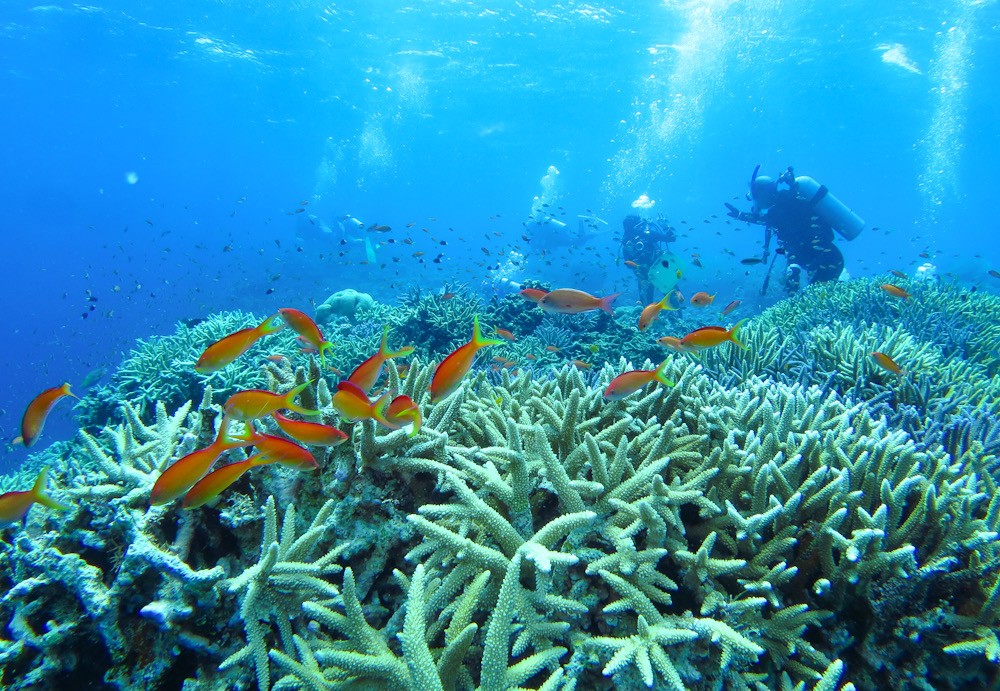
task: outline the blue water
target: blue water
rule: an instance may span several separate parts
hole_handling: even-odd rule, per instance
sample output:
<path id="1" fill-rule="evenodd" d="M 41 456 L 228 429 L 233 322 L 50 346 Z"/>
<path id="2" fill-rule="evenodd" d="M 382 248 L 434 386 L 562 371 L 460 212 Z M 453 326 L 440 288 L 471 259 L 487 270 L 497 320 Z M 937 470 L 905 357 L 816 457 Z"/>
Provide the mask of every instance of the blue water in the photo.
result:
<path id="1" fill-rule="evenodd" d="M 530 247 L 519 240 L 550 165 L 559 170 L 551 196 L 571 231 L 588 210 L 616 229 L 642 193 L 683 233 L 674 251 L 700 254 L 704 269 L 687 274 L 680 288 L 718 293 L 721 305 L 740 297 L 756 310 L 779 297 L 757 298 L 762 273 L 738 262 L 759 250 L 760 228 L 725 223 L 723 201 L 741 206 L 752 167 L 776 176 L 787 166 L 821 181 L 869 224 L 854 243 L 839 242 L 852 276 L 913 270 L 926 261 L 979 289 L 998 290 L 987 270 L 1000 267 L 995 208 L 995 162 L 1000 159 L 999 4 L 995 2 L 715 2 L 545 3 L 202 3 L 120 2 L 98 5 L 3 3 L 0 13 L 0 228 L 5 258 L 0 287 L 8 326 L 1 344 L 5 375 L 0 386 L 0 434 L 14 438 L 23 408 L 38 392 L 101 367 L 113 368 L 138 338 L 171 333 L 175 321 L 235 308 L 266 314 L 284 305 L 303 308 L 349 286 L 391 302 L 408 284 L 439 291 L 447 279 L 467 282 L 488 297 L 499 252 L 520 244 L 527 254 L 521 277 L 599 293 L 634 289 L 631 273 L 615 264 L 616 245 L 612 231 L 580 242 L 560 231 Z M 369 266 L 357 238 L 387 239 L 338 222 L 345 216 L 392 226 L 397 244 L 383 246 Z M 38 448 L 74 432 L 71 407 L 60 403 Z M 2 466 L 18 465 L 26 451 L 4 448 Z M 545 243 L 550 265 L 537 255 Z"/>

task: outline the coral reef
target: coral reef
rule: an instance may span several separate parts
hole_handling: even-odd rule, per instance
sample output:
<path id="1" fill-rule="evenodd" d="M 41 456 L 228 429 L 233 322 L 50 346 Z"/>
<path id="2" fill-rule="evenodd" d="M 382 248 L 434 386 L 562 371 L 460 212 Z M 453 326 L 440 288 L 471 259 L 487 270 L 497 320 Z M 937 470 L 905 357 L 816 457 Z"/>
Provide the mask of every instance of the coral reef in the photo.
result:
<path id="1" fill-rule="evenodd" d="M 420 404 L 425 424 L 415 437 L 365 421 L 341 424 L 351 441 L 316 454 L 322 470 L 310 476 L 270 465 L 243 476 L 214 507 L 148 506 L 150 486 L 168 464 L 213 440 L 221 420 L 215 387 L 229 381 L 203 381 L 181 402 L 174 371 L 148 372 L 149 386 L 173 393 L 157 403 L 124 392 L 110 421 L 36 456 L 12 478 L 0 478 L 2 491 L 26 488 L 43 462 L 52 468 L 52 494 L 73 508 L 60 514 L 35 506 L 24 526 L 4 527 L 0 551 L 0 683 L 11 689 L 78 687 L 144 689 L 435 689 L 461 691 L 660 689 L 837 689 L 988 688 L 1000 658 L 1000 512 L 996 375 L 990 343 L 979 339 L 978 310 L 996 309 L 996 299 L 917 286 L 913 304 L 886 300 L 872 281 L 811 288 L 745 326 L 746 351 L 728 346 L 693 356 L 671 353 L 667 373 L 677 386 L 656 386 L 611 403 L 601 395 L 615 374 L 655 364 L 622 357 L 599 368 L 478 369 L 452 394 L 433 404 L 427 390 L 434 369 L 414 359 L 405 376 L 388 366 L 385 387 Z M 357 337 L 336 355 L 352 361 L 374 351 L 384 322 L 393 324 L 392 343 L 425 344 L 425 357 L 437 358 L 468 335 L 472 313 L 484 322 L 503 301 L 485 305 L 459 291 L 453 298 L 415 294 L 396 309 L 358 310 Z M 640 336 L 626 307 L 624 316 L 545 319 L 570 334 L 568 348 L 600 343 L 598 357 L 648 348 L 656 333 L 685 333 L 688 316 L 669 315 Z M 333 383 L 312 358 L 249 367 L 261 385 L 279 392 L 310 381 L 301 401 L 331 424 Z M 868 353 L 889 352 L 910 373 L 899 377 L 874 368 Z M 512 360 L 540 347 L 528 336 L 491 348 Z M 921 325 L 934 309 L 964 340 Z M 434 320 L 467 319 L 444 328 Z"/>
<path id="2" fill-rule="evenodd" d="M 351 289 L 344 289 L 330 296 L 316 308 L 316 321 L 321 324 L 336 316 L 342 317 L 352 321 L 356 318 L 358 310 L 371 309 L 375 303 L 371 295 Z"/>

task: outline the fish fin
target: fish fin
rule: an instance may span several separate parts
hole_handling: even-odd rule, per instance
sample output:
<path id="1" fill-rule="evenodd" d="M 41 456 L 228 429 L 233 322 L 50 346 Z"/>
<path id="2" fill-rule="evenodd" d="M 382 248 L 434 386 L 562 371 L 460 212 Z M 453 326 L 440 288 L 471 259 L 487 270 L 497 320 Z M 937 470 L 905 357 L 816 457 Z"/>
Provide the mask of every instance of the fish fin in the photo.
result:
<path id="1" fill-rule="evenodd" d="M 622 294 L 620 292 L 599 299 L 599 308 L 612 316 L 614 315 L 612 304 L 616 298 Z"/>
<path id="2" fill-rule="evenodd" d="M 281 315 L 279 311 L 269 317 L 257 327 L 260 331 L 261 336 L 271 334 L 281 330 L 286 326 L 286 322 Z"/>
<path id="3" fill-rule="evenodd" d="M 49 468 L 47 466 L 42 468 L 31 491 L 33 497 L 36 502 L 51 509 L 58 510 L 65 510 L 71 508 L 57 501 L 45 493 Z"/>
<path id="4" fill-rule="evenodd" d="M 665 359 L 661 364 L 654 372 L 654 379 L 667 386 L 676 386 L 673 381 L 666 377 L 665 373 L 670 362 L 670 359 Z"/>
<path id="5" fill-rule="evenodd" d="M 389 404 L 393 392 L 386 391 L 372 404 L 372 416 L 377 422 L 390 429 L 397 430 L 402 427 L 389 421 L 385 418 L 385 410 Z"/>
<path id="6" fill-rule="evenodd" d="M 474 331 L 471 343 L 472 343 L 478 347 L 484 347 L 490 345 L 502 344 L 502 340 L 491 339 L 487 339 L 482 336 L 478 320 L 478 315 L 475 315 L 474 320 Z"/>
<path id="7" fill-rule="evenodd" d="M 730 332 L 730 339 L 740 347 L 744 349 L 748 349 L 748 347 L 740 341 L 737 337 L 739 331 L 742 326 L 749 318 L 744 318 L 739 321 L 733 328 Z"/>
<path id="8" fill-rule="evenodd" d="M 326 370 L 325 355 L 326 350 L 333 348 L 337 344 L 327 341 L 323 341 L 320 345 L 318 350 L 320 355 L 322 367 Z"/>
<path id="9" fill-rule="evenodd" d="M 285 401 L 287 408 L 304 415 L 320 415 L 319 411 L 307 409 L 300 405 L 293 402 L 295 397 L 302 393 L 313 381 L 308 381 L 295 387 L 285 394 Z"/>
<path id="10" fill-rule="evenodd" d="M 61 388 L 63 395 L 67 395 L 80 400 L 79 396 L 78 396 L 70 391 L 70 385 L 68 382 L 63 384 Z"/>
<path id="11" fill-rule="evenodd" d="M 392 358 L 405 356 L 411 354 L 416 349 L 412 346 L 404 346 L 396 351 L 392 351 L 388 350 L 387 341 L 387 336 L 390 328 L 388 324 L 384 328 L 379 351 L 380 355 L 386 360 Z"/>

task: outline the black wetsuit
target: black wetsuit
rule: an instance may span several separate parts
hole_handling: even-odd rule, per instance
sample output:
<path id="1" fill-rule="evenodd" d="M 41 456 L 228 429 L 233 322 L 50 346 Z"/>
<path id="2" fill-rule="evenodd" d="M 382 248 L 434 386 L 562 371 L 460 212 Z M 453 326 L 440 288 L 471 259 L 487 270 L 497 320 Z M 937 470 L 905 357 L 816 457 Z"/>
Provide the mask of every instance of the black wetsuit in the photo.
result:
<path id="1" fill-rule="evenodd" d="M 834 242 L 834 230 L 814 214 L 810 201 L 797 197 L 793 191 L 784 189 L 776 192 L 774 204 L 767 211 L 760 221 L 775 232 L 779 244 L 785 251 L 788 264 L 799 264 L 807 274 L 811 283 L 838 280 L 844 268 L 844 257 Z"/>

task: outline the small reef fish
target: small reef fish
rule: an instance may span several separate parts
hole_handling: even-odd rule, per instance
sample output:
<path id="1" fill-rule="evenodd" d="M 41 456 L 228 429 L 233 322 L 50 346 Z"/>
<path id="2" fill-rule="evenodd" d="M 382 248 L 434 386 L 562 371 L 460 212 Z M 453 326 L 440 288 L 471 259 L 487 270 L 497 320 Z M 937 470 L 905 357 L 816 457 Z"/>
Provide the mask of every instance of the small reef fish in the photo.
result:
<path id="1" fill-rule="evenodd" d="M 987 273 L 992 277 L 1000 279 L 1000 272 L 999 272 L 995 270 L 989 270 Z"/>
<path id="2" fill-rule="evenodd" d="M 697 353 L 698 347 L 682 345 L 680 338 L 669 336 L 665 336 L 657 339 L 657 344 L 675 351 L 676 352 L 684 352 Z"/>
<path id="3" fill-rule="evenodd" d="M 708 326 L 694 330 L 681 339 L 680 345 L 684 347 L 699 350 L 716 346 L 727 341 L 732 341 L 742 348 L 747 348 L 737 337 L 739 330 L 747 318 L 743 318 L 730 331 L 720 326 Z"/>
<path id="4" fill-rule="evenodd" d="M 526 299 L 533 302 L 538 303 L 542 297 L 546 295 L 548 291 L 537 289 L 527 288 L 520 291 L 519 294 Z"/>
<path id="5" fill-rule="evenodd" d="M 593 354 L 595 354 L 599 352 L 599 346 L 595 344 L 591 344 L 593 345 L 588 346 L 588 350 Z"/>
<path id="6" fill-rule="evenodd" d="M 612 302 L 622 293 L 616 293 L 605 297 L 599 298 L 575 289 L 558 289 L 548 293 L 538 301 L 538 306 L 548 313 L 573 314 L 599 309 L 613 316 Z"/>
<path id="7" fill-rule="evenodd" d="M 897 270 L 890 270 L 890 273 L 895 276 L 899 278 L 907 278 L 906 274 Z"/>
<path id="8" fill-rule="evenodd" d="M 593 364 L 579 360 L 575 359 L 570 361 L 573 365 L 579 369 L 583 370 L 587 370 L 591 368 Z"/>
<path id="9" fill-rule="evenodd" d="M 23 521 L 32 505 L 38 503 L 48 508 L 61 511 L 71 508 L 58 502 L 45 492 L 49 467 L 43 467 L 39 473 L 33 487 L 26 491 L 11 491 L 0 495 L 0 527 Z"/>
<path id="10" fill-rule="evenodd" d="M 761 263 L 764 261 L 760 258 L 755 257 L 746 258 L 741 260 L 741 264 L 746 265 L 756 265 Z"/>
<path id="11" fill-rule="evenodd" d="M 408 436 L 412 437 L 419 433 L 422 422 L 422 416 L 418 406 L 409 396 L 401 395 L 392 399 L 386 410 L 385 416 L 388 421 L 401 427 L 405 424 L 412 424 L 412 428 Z"/>
<path id="12" fill-rule="evenodd" d="M 483 347 L 500 344 L 502 341 L 484 338 L 481 334 L 477 314 L 474 319 L 474 329 L 472 339 L 448 355 L 435 370 L 430 387 L 432 403 L 440 400 L 454 391 L 471 368 L 477 352 Z"/>
<path id="13" fill-rule="evenodd" d="M 29 448 L 36 442 L 42 431 L 47 417 L 56 403 L 65 396 L 70 396 L 79 400 L 77 396 L 70 392 L 70 383 L 65 383 L 61 386 L 47 389 L 33 399 L 27 407 L 21 421 L 21 430 L 20 443 Z"/>
<path id="14" fill-rule="evenodd" d="M 155 506 L 165 504 L 187 493 L 198 481 L 204 477 L 216 459 L 226 451 L 233 449 L 252 445 L 259 438 L 255 435 L 251 438 L 228 438 L 227 433 L 228 422 L 224 421 L 216 440 L 207 447 L 193 452 L 177 460 L 158 477 L 152 488 L 150 496 L 150 504 Z"/>
<path id="15" fill-rule="evenodd" d="M 884 353 L 878 351 L 870 353 L 870 356 L 877 366 L 887 371 L 897 375 L 904 375 L 905 373 L 893 359 Z"/>
<path id="16" fill-rule="evenodd" d="M 410 355 L 415 349 L 411 346 L 405 346 L 397 351 L 389 351 L 387 345 L 387 335 L 390 327 L 384 326 L 379 351 L 361 363 L 351 374 L 347 379 L 367 394 L 375 384 L 383 369 L 385 362 L 392 358 Z"/>
<path id="17" fill-rule="evenodd" d="M 290 308 L 280 308 L 279 312 L 289 326 L 314 348 L 319 352 L 322 366 L 326 368 L 325 351 L 331 348 L 335 345 L 324 338 L 317 324 L 306 314 L 296 309 Z"/>
<path id="18" fill-rule="evenodd" d="M 625 260 L 624 263 L 627 266 L 629 266 L 633 268 L 638 268 L 639 264 L 631 260 Z"/>
<path id="19" fill-rule="evenodd" d="M 260 435 L 253 442 L 256 451 L 265 455 L 274 461 L 284 465 L 291 466 L 303 470 L 310 470 L 318 468 L 318 464 L 315 458 L 310 452 L 294 443 L 282 438 L 271 435 Z M 342 442 L 347 436 L 343 435 Z"/>
<path id="20" fill-rule="evenodd" d="M 359 387 L 349 381 L 343 381 L 337 384 L 338 391 L 332 396 L 332 405 L 342 417 L 352 422 L 356 422 L 364 419 L 373 419 L 389 429 L 399 429 L 399 425 L 391 422 L 386 419 L 383 411 L 388 405 L 391 394 L 387 391 L 373 403 Z"/>
<path id="21" fill-rule="evenodd" d="M 639 318 L 638 327 L 639 331 L 643 332 L 648 329 L 651 324 L 658 318 L 660 311 L 664 309 L 671 310 L 675 309 L 669 303 L 670 294 L 666 294 L 661 301 L 649 304 L 642 311 Z"/>
<path id="22" fill-rule="evenodd" d="M 901 298 L 908 301 L 912 296 L 903 289 L 897 286 L 890 284 L 884 284 L 879 287 L 886 293 L 891 296 Z"/>
<path id="23" fill-rule="evenodd" d="M 637 370 L 624 373 L 614 378 L 606 389 L 603 395 L 606 401 L 617 401 L 639 390 L 651 382 L 656 381 L 671 387 L 676 384 L 666 377 L 665 373 L 670 360 L 664 360 L 656 370 Z"/>
<path id="24" fill-rule="evenodd" d="M 514 334 L 509 330 L 496 327 L 493 333 L 500 336 L 505 339 L 512 342 L 516 341 Z"/>
<path id="25" fill-rule="evenodd" d="M 225 465 L 210 473 L 195 483 L 185 495 L 182 504 L 182 508 L 187 509 L 197 508 L 214 499 L 222 492 L 233 484 L 246 472 L 251 468 L 272 463 L 277 460 L 260 453 L 241 461 Z"/>
<path id="26" fill-rule="evenodd" d="M 262 337 L 280 331 L 286 325 L 280 314 L 276 313 L 266 319 L 256 327 L 243 329 L 228 335 L 208 346 L 196 362 L 194 370 L 202 374 L 209 374 L 217 371 L 225 367 L 245 352 L 258 340 Z"/>
<path id="27" fill-rule="evenodd" d="M 690 301 L 691 305 L 698 307 L 703 307 L 711 304 L 714 300 L 715 295 L 710 295 L 706 292 L 702 291 L 703 292 L 698 292 L 693 295 Z"/>
<path id="28" fill-rule="evenodd" d="M 729 314 L 738 308 L 741 304 L 741 300 L 735 300 L 728 304 L 720 314 L 720 316 L 725 316 Z"/>
<path id="29" fill-rule="evenodd" d="M 300 442 L 314 446 L 334 446 L 344 442 L 348 437 L 344 432 L 332 426 L 304 421 L 292 420 L 276 411 L 271 415 L 277 425 L 284 433 Z"/>
<path id="30" fill-rule="evenodd" d="M 229 397 L 222 408 L 229 419 L 245 421 L 260 418 L 282 409 L 289 409 L 304 415 L 319 415 L 319 411 L 307 409 L 292 401 L 313 382 L 306 382 L 283 394 L 276 394 L 268 391 L 255 389 L 238 392 Z"/>

